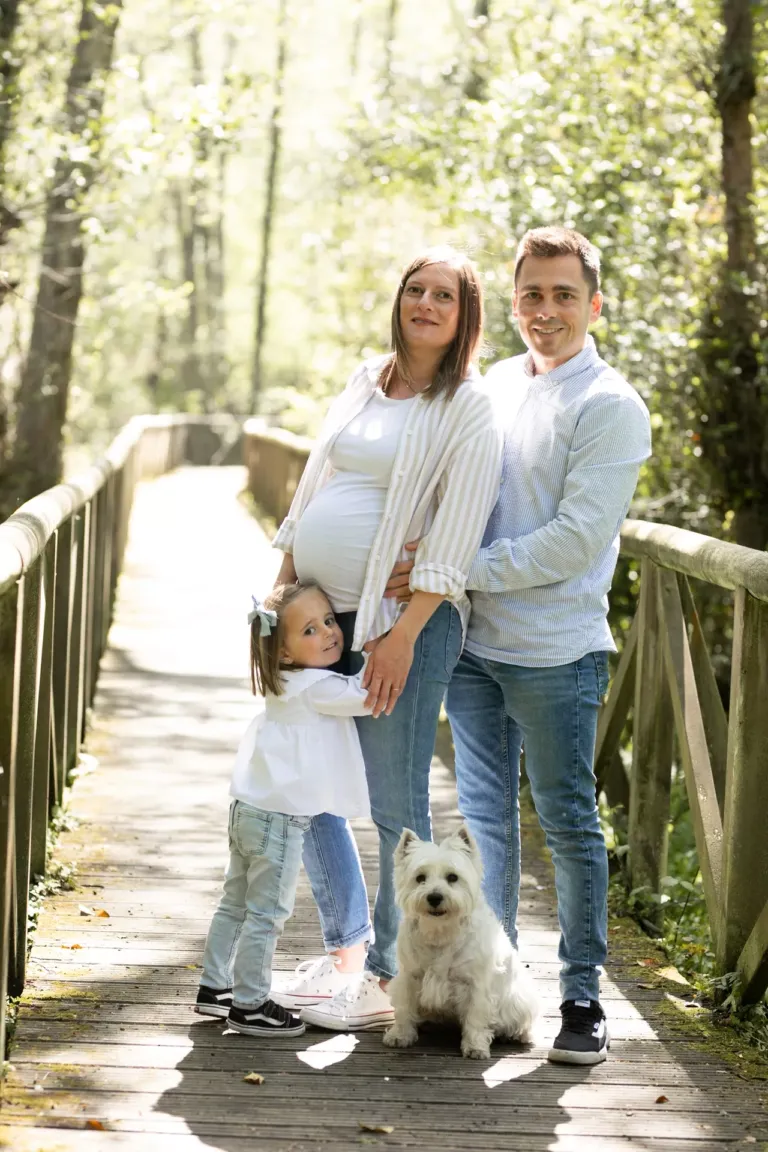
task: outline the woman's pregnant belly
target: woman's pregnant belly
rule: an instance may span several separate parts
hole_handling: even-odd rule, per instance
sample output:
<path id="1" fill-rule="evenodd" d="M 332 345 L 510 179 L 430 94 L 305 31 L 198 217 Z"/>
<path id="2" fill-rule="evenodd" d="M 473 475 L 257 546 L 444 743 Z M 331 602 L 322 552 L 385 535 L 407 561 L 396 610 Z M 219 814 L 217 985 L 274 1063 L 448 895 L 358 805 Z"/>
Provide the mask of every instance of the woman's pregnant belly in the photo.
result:
<path id="1" fill-rule="evenodd" d="M 316 495 L 306 509 L 297 526 L 293 544 L 293 559 L 299 581 L 314 580 L 323 588 L 337 612 L 358 610 L 370 552 L 382 519 L 388 489 L 372 485 L 370 479 L 357 473 L 338 472 Z"/>

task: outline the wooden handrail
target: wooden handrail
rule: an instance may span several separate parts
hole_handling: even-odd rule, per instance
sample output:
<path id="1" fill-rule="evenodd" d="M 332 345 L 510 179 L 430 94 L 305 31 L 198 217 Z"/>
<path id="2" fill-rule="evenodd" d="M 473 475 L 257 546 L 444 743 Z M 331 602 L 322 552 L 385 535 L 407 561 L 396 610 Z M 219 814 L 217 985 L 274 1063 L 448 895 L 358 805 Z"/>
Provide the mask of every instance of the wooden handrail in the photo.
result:
<path id="1" fill-rule="evenodd" d="M 136 481 L 188 462 L 208 462 L 240 428 L 234 417 L 166 416 L 135 417 L 117 436 L 102 459 L 86 471 L 25 503 L 0 528 L 0 1060 L 5 1050 L 5 994 L 18 995 L 24 984 L 30 882 L 45 873 L 47 825 L 52 808 L 60 802 L 69 772 L 76 762 L 111 618 L 114 594 L 126 541 L 131 502 Z"/>
<path id="2" fill-rule="evenodd" d="M 621 529 L 621 555 L 638 559 L 648 558 L 659 565 L 728 590 L 744 589 L 757 599 L 768 603 L 768 554 L 670 525 L 627 519 Z"/>

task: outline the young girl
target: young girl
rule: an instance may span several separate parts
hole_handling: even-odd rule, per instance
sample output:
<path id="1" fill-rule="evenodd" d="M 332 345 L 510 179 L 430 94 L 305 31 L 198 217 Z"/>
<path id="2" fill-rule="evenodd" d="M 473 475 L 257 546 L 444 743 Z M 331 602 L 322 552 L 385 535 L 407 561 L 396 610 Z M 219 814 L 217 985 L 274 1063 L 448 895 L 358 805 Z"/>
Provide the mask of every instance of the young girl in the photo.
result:
<path id="1" fill-rule="evenodd" d="M 343 635 L 325 593 L 313 583 L 277 586 L 262 605 L 254 596 L 250 615 L 252 688 L 265 696 L 265 710 L 251 722 L 238 749 L 230 791 L 229 836 L 230 858 L 223 894 L 208 933 L 195 1011 L 204 1015 L 226 1017 L 229 1028 L 250 1035 L 301 1035 L 306 1025 L 268 997 L 275 945 L 293 908 L 305 833 L 313 816 L 326 811 L 345 818 L 370 815 L 362 753 L 352 717 L 366 714 L 361 676 L 347 677 L 329 671 L 342 655 Z"/>

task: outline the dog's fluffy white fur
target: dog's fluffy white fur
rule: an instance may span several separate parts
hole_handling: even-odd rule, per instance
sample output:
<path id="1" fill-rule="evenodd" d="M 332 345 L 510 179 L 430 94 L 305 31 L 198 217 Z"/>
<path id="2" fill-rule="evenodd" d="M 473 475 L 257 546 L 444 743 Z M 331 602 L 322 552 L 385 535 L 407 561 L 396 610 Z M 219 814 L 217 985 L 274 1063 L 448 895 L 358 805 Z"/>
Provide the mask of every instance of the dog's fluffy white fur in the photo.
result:
<path id="1" fill-rule="evenodd" d="M 404 829 L 395 853 L 395 880 L 397 901 L 403 913 L 397 941 L 398 971 L 389 988 L 396 1017 L 384 1036 L 385 1045 L 407 1047 L 416 1042 L 419 1024 L 426 1020 L 458 1022 L 462 1032 L 461 1050 L 465 1057 L 488 1058 L 493 1037 L 529 1042 L 540 1010 L 534 985 L 499 922 L 485 900 L 481 889 L 482 865 L 477 844 L 465 825 L 439 844 L 421 841 L 410 829 Z"/>

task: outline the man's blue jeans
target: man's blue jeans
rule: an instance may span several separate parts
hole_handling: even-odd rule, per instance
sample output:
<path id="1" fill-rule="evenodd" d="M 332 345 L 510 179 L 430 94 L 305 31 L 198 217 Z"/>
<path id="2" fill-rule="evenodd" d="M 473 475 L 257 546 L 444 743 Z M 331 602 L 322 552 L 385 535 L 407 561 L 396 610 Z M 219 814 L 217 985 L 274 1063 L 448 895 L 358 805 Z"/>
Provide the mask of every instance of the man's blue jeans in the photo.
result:
<path id="1" fill-rule="evenodd" d="M 416 642 L 413 662 L 404 690 L 390 716 L 356 718 L 369 788 L 372 816 L 379 831 L 379 884 L 374 911 L 374 938 L 367 955 L 366 968 L 386 980 L 396 974 L 396 937 L 400 919 L 394 896 L 393 855 L 403 827 L 410 827 L 421 839 L 430 839 L 429 776 L 441 704 L 461 650 L 462 632 L 458 610 L 445 601 L 430 619 Z M 366 888 L 355 841 L 347 821 L 326 814 L 312 819 L 304 847 L 304 864 L 318 908 L 325 946 L 330 950 L 371 938 Z M 342 613 L 337 616 L 348 645 L 352 639 L 355 613 Z M 339 669 L 354 673 L 359 665 Z"/>
<path id="2" fill-rule="evenodd" d="M 520 876 L 519 771 L 521 747 L 525 745 L 525 764 L 535 807 L 553 857 L 560 927 L 561 999 L 599 999 L 599 977 L 607 949 L 607 854 L 597 812 L 593 763 L 598 710 L 607 686 L 607 653 L 590 653 L 572 664 L 543 668 L 520 667 L 487 660 L 465 652 L 458 663 L 445 700 L 454 740 L 459 807 L 479 845 L 484 864 L 486 896 L 514 945 L 517 941 L 516 923 Z"/>

